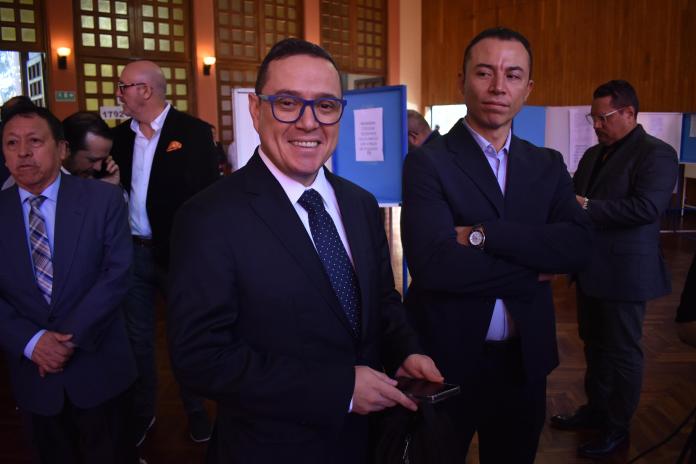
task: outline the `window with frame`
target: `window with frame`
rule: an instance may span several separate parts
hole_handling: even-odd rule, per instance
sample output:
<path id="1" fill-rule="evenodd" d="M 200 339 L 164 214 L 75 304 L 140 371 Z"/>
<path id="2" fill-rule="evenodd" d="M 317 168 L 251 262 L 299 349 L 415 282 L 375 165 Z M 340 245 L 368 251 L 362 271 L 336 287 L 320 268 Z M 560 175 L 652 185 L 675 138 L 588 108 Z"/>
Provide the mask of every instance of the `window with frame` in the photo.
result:
<path id="1" fill-rule="evenodd" d="M 27 52 L 45 52 L 43 18 L 40 0 L 0 0 L 0 49 Z"/>
<path id="2" fill-rule="evenodd" d="M 190 18 L 191 14 L 191 0 L 74 0 L 76 53 L 77 57 L 80 102 L 84 110 L 99 111 L 99 107 L 116 105 L 116 86 L 121 70 L 131 60 L 146 59 L 156 62 L 162 69 L 167 81 L 167 99 L 177 110 L 188 111 L 193 109 L 190 83 L 193 72 L 192 63 Z M 114 125 L 116 121 L 108 120 L 109 125 Z"/>
<path id="3" fill-rule="evenodd" d="M 302 0 L 217 0 L 215 4 L 216 18 L 215 38 L 216 42 L 216 68 L 218 88 L 219 132 L 221 141 L 226 145 L 232 142 L 234 137 L 232 115 L 232 95 L 234 87 L 254 87 L 257 70 L 264 56 L 277 41 L 289 37 L 302 37 L 303 26 L 302 21 Z"/>
<path id="4" fill-rule="evenodd" d="M 320 15 L 321 45 L 330 52 L 343 72 L 357 74 L 375 75 L 384 77 L 386 73 L 386 18 L 387 8 L 385 0 L 320 0 Z"/>

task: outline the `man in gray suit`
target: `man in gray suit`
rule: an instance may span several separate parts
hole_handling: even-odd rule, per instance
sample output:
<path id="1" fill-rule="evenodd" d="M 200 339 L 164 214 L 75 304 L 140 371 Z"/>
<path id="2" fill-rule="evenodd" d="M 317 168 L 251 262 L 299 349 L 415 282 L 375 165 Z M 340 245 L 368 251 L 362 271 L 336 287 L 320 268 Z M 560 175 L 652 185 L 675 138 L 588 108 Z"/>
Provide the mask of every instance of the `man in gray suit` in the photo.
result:
<path id="1" fill-rule="evenodd" d="M 640 344 L 646 301 L 671 293 L 670 278 L 664 262 L 659 243 L 659 219 L 667 207 L 677 178 L 678 164 L 675 150 L 664 142 L 647 134 L 636 119 L 639 108 L 636 92 L 627 81 L 613 80 L 598 87 L 594 92 L 591 113 L 586 116 L 600 142 L 586 151 L 574 176 L 575 197 L 597 228 L 595 248 L 589 266 L 577 275 L 577 294 L 579 333 L 584 342 L 587 366 L 585 385 L 588 402 L 571 415 L 558 415 L 551 418 L 552 425 L 561 429 L 596 428 L 601 431 L 595 439 L 580 446 L 579 453 L 586 457 L 598 457 L 612 453 L 628 441 L 630 420 L 638 405 L 642 381 L 643 355 Z"/>

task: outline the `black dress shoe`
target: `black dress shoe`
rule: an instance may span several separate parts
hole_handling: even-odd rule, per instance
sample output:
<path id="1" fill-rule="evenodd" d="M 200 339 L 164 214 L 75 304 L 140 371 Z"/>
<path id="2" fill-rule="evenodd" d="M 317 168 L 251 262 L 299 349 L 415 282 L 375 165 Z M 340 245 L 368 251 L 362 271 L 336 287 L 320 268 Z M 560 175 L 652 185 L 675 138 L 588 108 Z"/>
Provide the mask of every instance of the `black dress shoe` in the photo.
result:
<path id="1" fill-rule="evenodd" d="M 136 447 L 140 447 L 145 440 L 147 434 L 154 424 L 156 420 L 155 416 L 150 417 L 140 417 L 135 420 L 134 432 L 135 434 Z"/>
<path id="2" fill-rule="evenodd" d="M 582 445 L 578 449 L 578 453 L 581 457 L 592 458 L 601 458 L 613 453 L 628 443 L 629 437 L 628 431 L 624 430 L 609 430 L 601 433 L 594 439 Z"/>
<path id="3" fill-rule="evenodd" d="M 552 427 L 563 430 L 585 429 L 598 429 L 603 425 L 603 421 L 599 415 L 593 412 L 586 406 L 581 406 L 575 413 L 568 415 L 555 415 L 550 418 L 550 422 Z"/>
<path id="4" fill-rule="evenodd" d="M 206 411 L 197 411 L 189 414 L 189 426 L 190 436 L 193 441 L 197 443 L 201 443 L 209 441 L 211 437 L 212 429 L 211 423 Z"/>

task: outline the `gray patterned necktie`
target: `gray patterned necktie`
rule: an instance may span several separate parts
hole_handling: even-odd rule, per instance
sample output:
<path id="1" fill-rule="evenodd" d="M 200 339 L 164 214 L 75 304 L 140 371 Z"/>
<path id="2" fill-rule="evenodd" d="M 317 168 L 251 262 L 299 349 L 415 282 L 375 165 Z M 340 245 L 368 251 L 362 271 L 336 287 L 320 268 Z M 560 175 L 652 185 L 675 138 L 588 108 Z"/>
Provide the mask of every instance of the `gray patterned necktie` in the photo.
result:
<path id="1" fill-rule="evenodd" d="M 50 304 L 51 300 L 53 277 L 53 270 L 50 246 L 47 234 L 45 221 L 39 209 L 47 197 L 42 196 L 35 196 L 28 200 L 30 204 L 31 208 L 29 212 L 29 231 L 31 254 L 34 265 L 34 270 L 37 283 L 46 301 Z"/>

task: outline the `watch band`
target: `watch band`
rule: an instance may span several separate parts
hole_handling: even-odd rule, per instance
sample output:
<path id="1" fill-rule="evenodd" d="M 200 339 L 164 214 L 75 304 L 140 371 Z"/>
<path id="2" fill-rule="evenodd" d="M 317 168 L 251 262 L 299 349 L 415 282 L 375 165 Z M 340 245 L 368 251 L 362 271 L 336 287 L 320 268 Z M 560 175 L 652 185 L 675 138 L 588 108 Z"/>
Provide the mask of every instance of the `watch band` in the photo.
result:
<path id="1" fill-rule="evenodd" d="M 582 207 L 583 210 L 587 210 L 589 205 L 589 198 L 587 197 L 585 197 L 583 202 Z"/>

